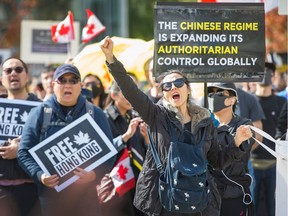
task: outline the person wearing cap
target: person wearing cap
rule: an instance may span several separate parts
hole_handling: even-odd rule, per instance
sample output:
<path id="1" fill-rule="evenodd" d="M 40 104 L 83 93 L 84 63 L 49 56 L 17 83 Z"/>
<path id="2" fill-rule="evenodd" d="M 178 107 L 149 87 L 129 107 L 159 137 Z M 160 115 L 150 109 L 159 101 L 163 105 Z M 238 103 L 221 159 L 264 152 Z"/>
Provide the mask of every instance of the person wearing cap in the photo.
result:
<path id="1" fill-rule="evenodd" d="M 18 153 L 18 161 L 20 165 L 34 180 L 37 183 L 39 191 L 40 204 L 43 216 L 49 216 L 53 215 L 58 216 L 91 216 L 99 212 L 98 198 L 95 186 L 105 173 L 110 171 L 114 162 L 114 157 L 92 171 L 88 172 L 79 167 L 74 170 L 74 174 L 80 178 L 77 181 L 60 192 L 56 192 L 55 187 L 59 182 L 59 177 L 56 175 L 46 175 L 29 153 L 29 149 L 35 146 L 43 140 L 51 136 L 64 127 L 77 119 L 87 113 L 86 106 L 86 99 L 81 93 L 82 85 L 79 70 L 74 66 L 70 64 L 63 64 L 57 68 L 54 74 L 52 85 L 54 93 L 50 98 L 41 105 L 32 109 L 25 124 Z M 94 113 L 94 120 L 106 135 L 112 143 L 112 135 L 110 127 L 105 114 L 102 110 L 93 105 Z M 52 113 L 49 124 L 44 132 L 41 131 L 41 126 L 43 122 L 44 106 L 52 109 Z"/>
<path id="2" fill-rule="evenodd" d="M 254 192 L 255 196 L 255 215 L 262 215 L 261 211 L 265 212 L 267 216 L 275 216 L 275 201 L 276 179 L 276 158 L 265 149 L 260 146 L 252 151 L 252 161 L 256 183 Z M 256 86 L 255 96 L 256 96 L 264 112 L 266 118 L 262 122 L 263 126 L 263 130 L 272 137 L 275 138 L 276 134 L 276 130 L 281 110 L 285 103 L 285 98 L 275 95 L 273 91 L 273 82 L 275 70 L 275 64 L 266 62 L 265 65 L 264 76 L 262 82 L 258 82 Z M 263 143 L 275 152 L 275 143 L 267 138 L 263 137 Z M 260 195 L 263 194 L 263 197 Z"/>
<path id="3" fill-rule="evenodd" d="M 7 139 L 6 146 L 0 146 L 0 174 L 3 174 L 0 177 L 0 215 L 10 216 L 21 215 L 28 215 L 34 211 L 37 201 L 37 188 L 33 181 L 22 169 L 17 162 L 17 153 L 20 141 L 20 137 L 16 137 L 15 139 Z M 23 60 L 15 57 L 10 57 L 2 62 L 1 81 L 7 92 L 6 97 L 9 100 L 41 101 L 35 94 L 28 92 L 27 86 L 30 78 L 27 65 Z"/>
<path id="4" fill-rule="evenodd" d="M 252 138 L 242 142 L 241 146 L 243 151 L 245 151 L 241 158 L 233 162 L 228 166 L 221 170 L 217 170 L 210 167 L 208 168 L 214 177 L 222 199 L 220 215 L 222 216 L 241 215 L 252 216 L 254 212 L 252 196 L 250 190 L 250 185 L 253 180 L 248 171 L 248 161 L 250 157 L 250 152 L 254 141 Z M 251 120 L 235 115 L 235 109 L 238 98 L 236 88 L 233 83 L 208 83 L 207 87 L 208 93 L 208 105 L 210 110 L 214 115 L 219 124 L 217 129 L 218 133 L 218 137 L 220 141 L 220 145 L 224 148 L 230 145 L 229 138 L 224 132 L 228 131 L 233 136 L 236 132 L 237 128 L 243 125 L 253 125 Z"/>

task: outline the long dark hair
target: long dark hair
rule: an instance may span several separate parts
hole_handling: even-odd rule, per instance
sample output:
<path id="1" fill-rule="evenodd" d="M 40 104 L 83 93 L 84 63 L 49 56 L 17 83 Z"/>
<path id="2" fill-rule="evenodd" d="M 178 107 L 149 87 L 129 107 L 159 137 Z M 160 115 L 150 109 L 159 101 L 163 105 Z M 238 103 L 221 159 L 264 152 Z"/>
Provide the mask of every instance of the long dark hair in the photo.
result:
<path id="1" fill-rule="evenodd" d="M 101 80 L 97 75 L 90 73 L 86 75 L 82 80 L 83 83 L 86 78 L 91 76 L 98 80 L 99 84 L 98 82 L 99 86 L 95 86 L 95 88 L 92 86 L 91 92 L 92 90 L 93 97 L 99 96 L 99 107 L 102 109 L 104 109 L 106 105 L 106 101 L 107 95 L 105 92 L 105 90 L 103 84 Z M 98 92 L 99 91 L 101 92 Z"/>

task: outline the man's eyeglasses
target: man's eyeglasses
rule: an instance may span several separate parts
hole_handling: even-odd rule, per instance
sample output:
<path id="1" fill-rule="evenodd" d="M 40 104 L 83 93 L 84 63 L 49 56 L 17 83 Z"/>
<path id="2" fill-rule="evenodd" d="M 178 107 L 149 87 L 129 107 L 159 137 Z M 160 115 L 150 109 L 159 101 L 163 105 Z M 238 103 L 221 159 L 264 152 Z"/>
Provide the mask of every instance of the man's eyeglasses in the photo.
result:
<path id="1" fill-rule="evenodd" d="M 10 68 L 6 68 L 2 70 L 5 72 L 6 76 L 7 75 L 11 74 L 13 70 L 18 74 L 22 73 L 24 69 L 23 67 L 17 66 L 19 67 Z"/>
<path id="2" fill-rule="evenodd" d="M 213 97 L 215 95 L 221 96 L 225 96 L 224 91 L 219 91 L 217 92 L 212 92 L 208 93 L 207 97 L 208 96 L 209 97 Z"/>
<path id="3" fill-rule="evenodd" d="M 68 83 L 74 85 L 78 83 L 79 81 L 80 83 L 80 79 L 75 77 L 68 79 L 67 79 L 63 77 L 62 78 L 60 77 L 61 78 L 54 80 L 60 85 L 64 85 Z"/>
<path id="4" fill-rule="evenodd" d="M 175 87 L 180 88 L 185 84 L 185 80 L 184 78 L 180 78 L 178 79 L 177 79 L 171 82 L 166 82 L 161 84 L 162 91 L 170 91 L 172 87 L 172 85 L 173 83 Z"/>

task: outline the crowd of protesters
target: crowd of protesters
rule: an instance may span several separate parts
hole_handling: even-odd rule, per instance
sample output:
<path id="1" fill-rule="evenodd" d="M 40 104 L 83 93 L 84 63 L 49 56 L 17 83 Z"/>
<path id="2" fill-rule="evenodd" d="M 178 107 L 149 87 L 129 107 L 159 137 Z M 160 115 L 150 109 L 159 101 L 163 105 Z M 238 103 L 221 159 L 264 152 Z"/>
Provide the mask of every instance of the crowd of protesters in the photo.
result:
<path id="1" fill-rule="evenodd" d="M 53 108 L 53 121 L 58 123 L 51 126 L 49 133 L 40 139 L 40 131 L 42 105 L 34 109 L 28 119 L 21 137 L 7 140 L 6 146 L 0 146 L 0 215 L 7 216 L 33 216 L 48 215 L 63 216 L 70 215 L 81 216 L 99 215 L 103 216 L 122 215 L 132 216 L 145 215 L 171 215 L 159 207 L 160 203 L 148 194 L 144 195 L 144 186 L 156 191 L 152 183 L 156 184 L 157 179 L 150 179 L 148 185 L 144 176 L 152 167 L 151 154 L 149 150 L 149 141 L 147 137 L 146 124 L 143 120 L 141 114 L 145 113 L 144 119 L 149 120 L 152 128 L 157 124 L 148 117 L 149 111 L 144 112 L 141 107 L 140 114 L 134 108 L 144 106 L 144 104 L 131 104 L 139 101 L 144 102 L 141 98 L 134 99 L 131 95 L 121 91 L 124 84 L 120 83 L 120 87 L 114 82 L 110 88 L 104 89 L 101 79 L 94 73 L 81 77 L 80 73 L 73 63 L 60 65 L 58 68 L 50 65 L 42 70 L 37 88 L 29 90 L 29 68 L 21 59 L 12 57 L 3 61 L 1 68 L 0 93 L 2 98 L 44 102 Z M 28 153 L 29 149 L 79 117 L 85 113 L 85 100 L 89 100 L 95 106 L 95 120 L 102 128 L 118 150 L 118 154 L 102 166 L 89 173 L 79 167 L 74 173 L 81 178 L 62 192 L 58 193 L 53 189 L 58 183 L 58 175 L 47 176 Z M 228 83 L 229 88 L 211 84 L 209 90 L 211 103 L 216 103 L 216 98 L 223 100 L 221 106 L 218 111 L 214 105 L 207 107 L 210 112 L 215 128 L 219 125 L 229 125 L 234 131 L 230 133 L 235 136 L 236 130 L 234 123 L 240 119 L 250 119 L 244 124 L 252 124 L 276 138 L 285 139 L 287 130 L 287 71 L 280 73 L 274 63 L 270 62 L 265 65 L 265 75 L 262 83 Z M 245 183 L 245 190 L 249 191 L 255 211 L 249 207 L 249 216 L 275 216 L 276 159 L 254 141 L 247 150 L 241 161 L 241 173 L 236 174 L 243 175 L 249 172 L 252 179 Z M 132 190 L 124 196 L 112 199 L 101 206 L 99 202 L 96 187 L 100 182 L 105 173 L 109 173 L 127 147 L 130 154 L 130 160 L 136 180 L 141 176 L 141 182 L 137 185 L 141 190 L 137 189 L 135 184 Z M 244 210 L 249 204 L 242 202 L 243 198 L 240 189 L 235 197 L 225 191 L 227 179 L 235 167 L 239 167 L 238 162 L 226 169 L 224 174 L 211 168 L 209 172 L 215 177 L 222 201 L 222 205 L 218 206 L 222 216 Z M 185 83 L 179 85 L 174 82 L 181 76 L 175 72 L 175 77 L 168 75 L 170 82 L 156 79 L 152 77 L 153 62 L 148 62 L 147 82 L 150 88 L 141 90 L 156 105 L 163 104 L 163 98 L 172 88 L 181 89 Z M 192 98 L 193 82 L 187 85 L 188 100 L 199 107 L 204 106 L 200 98 Z M 256 134 L 256 138 L 274 150 L 276 145 Z M 250 112 L 252 100 L 258 110 L 255 115 Z M 191 121 L 190 115 L 184 113 L 185 125 Z M 110 71 L 116 59 L 109 58 Z M 103 52 L 110 57 L 112 51 L 107 51 L 104 45 Z M 171 83 L 171 88 L 164 87 L 163 83 Z M 106 39 L 106 43 L 111 43 L 110 38 Z M 57 125 L 60 121 L 64 122 L 61 126 Z M 206 108 L 196 108 L 200 110 L 204 109 L 207 115 Z M 73 113 L 73 118 L 66 118 Z M 119 79 L 118 74 L 111 72 Z"/>

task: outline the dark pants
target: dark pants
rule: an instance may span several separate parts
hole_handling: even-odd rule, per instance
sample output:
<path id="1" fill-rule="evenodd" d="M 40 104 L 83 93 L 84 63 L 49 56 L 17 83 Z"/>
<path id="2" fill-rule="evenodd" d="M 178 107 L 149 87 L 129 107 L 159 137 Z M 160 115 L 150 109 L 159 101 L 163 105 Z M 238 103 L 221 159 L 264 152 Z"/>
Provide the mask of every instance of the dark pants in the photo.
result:
<path id="1" fill-rule="evenodd" d="M 102 215 L 101 216 L 140 216 L 136 214 L 135 215 L 134 210 L 132 200 L 130 196 L 129 192 L 127 193 L 121 197 L 120 197 L 116 194 L 113 198 L 113 199 L 108 202 L 104 204 L 101 204 L 100 208 L 101 208 Z"/>
<path id="2" fill-rule="evenodd" d="M 248 213 L 248 207 L 247 205 L 243 203 L 243 197 L 238 197 L 240 198 L 222 199 L 221 209 L 220 212 L 220 216 L 241 216 L 254 215 L 254 212 Z M 252 203 L 251 205 L 253 205 Z"/>
<path id="3" fill-rule="evenodd" d="M 45 188 L 41 191 L 40 196 L 40 203 L 43 216 L 89 216 L 102 215 L 99 208 L 98 199 L 95 183 L 91 184 L 73 184 L 69 186 L 58 193 L 55 189 Z"/>
<path id="4" fill-rule="evenodd" d="M 28 183 L 19 185 L 11 186 L 0 186 L 0 215 L 3 216 L 37 216 L 41 215 L 39 211 L 37 189 L 36 185 L 32 183 Z"/>
<path id="5" fill-rule="evenodd" d="M 260 198 L 261 190 L 263 190 L 264 197 L 265 201 L 264 205 L 265 211 L 267 216 L 275 216 L 275 200 L 276 180 L 276 165 L 271 168 L 264 170 L 262 170 L 254 169 L 254 173 L 256 184 L 254 192 L 255 198 L 255 215 L 258 216 L 260 211 L 259 207 L 260 205 Z"/>

